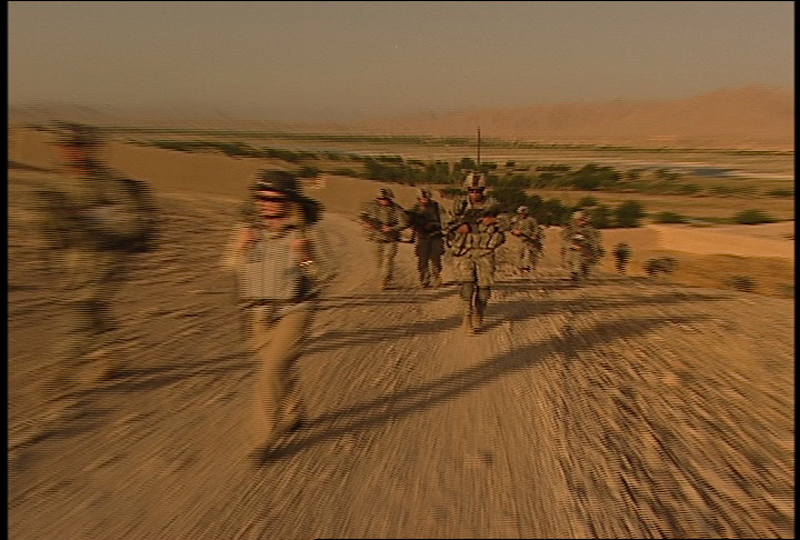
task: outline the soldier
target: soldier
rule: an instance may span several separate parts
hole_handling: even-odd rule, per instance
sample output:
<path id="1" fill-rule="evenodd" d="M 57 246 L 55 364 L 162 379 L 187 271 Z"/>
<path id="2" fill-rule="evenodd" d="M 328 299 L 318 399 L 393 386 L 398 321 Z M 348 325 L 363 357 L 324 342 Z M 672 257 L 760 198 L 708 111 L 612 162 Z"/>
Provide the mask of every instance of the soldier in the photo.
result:
<path id="1" fill-rule="evenodd" d="M 98 130 L 85 125 L 61 123 L 57 126 L 58 142 L 63 154 L 63 175 L 56 186 L 37 192 L 43 231 L 46 238 L 46 246 L 63 278 L 60 289 L 64 318 L 64 332 L 56 345 L 59 361 L 52 380 L 47 383 L 63 393 L 70 393 L 79 382 L 86 384 L 112 378 L 126 371 L 124 361 L 110 350 L 109 331 L 116 327 L 110 313 L 113 297 L 123 283 L 126 266 L 133 254 L 147 250 L 153 246 L 157 212 L 146 184 L 120 175 L 100 163 L 97 156 L 104 143 Z"/>
<path id="2" fill-rule="evenodd" d="M 359 214 L 359 218 L 369 240 L 374 244 L 381 289 L 387 289 L 391 283 L 394 271 L 394 262 L 397 252 L 401 231 L 409 226 L 407 215 L 403 208 L 393 200 L 394 196 L 392 190 L 383 187 L 375 200 L 367 202 Z"/>
<path id="3" fill-rule="evenodd" d="M 311 327 L 317 299 L 322 290 L 336 275 L 327 241 L 314 224 L 320 219 L 322 208 L 319 203 L 303 196 L 296 176 L 290 172 L 277 170 L 263 170 L 258 173 L 251 200 L 246 204 L 242 222 L 238 224 L 223 261 L 226 268 L 238 271 L 240 296 L 244 304 L 249 345 L 260 363 L 252 403 L 250 432 L 256 460 L 265 460 L 281 436 L 302 426 L 305 416 L 297 382 L 296 364 Z"/>
<path id="4" fill-rule="evenodd" d="M 505 236 L 498 223 L 499 203 L 494 198 L 486 196 L 485 191 L 486 186 L 484 176 L 480 173 L 469 172 L 466 177 L 464 185 L 468 192 L 467 197 L 455 200 L 452 213 L 446 225 L 446 235 L 453 262 L 453 274 L 455 281 L 460 282 L 460 295 L 464 305 L 463 327 L 469 334 L 474 334 L 482 324 L 494 280 L 495 264 L 495 250 L 505 242 Z"/>
<path id="5" fill-rule="evenodd" d="M 618 273 L 624 275 L 631 257 L 631 249 L 627 243 L 621 242 L 616 245 L 612 253 L 615 259 L 615 266 Z"/>
<path id="6" fill-rule="evenodd" d="M 562 231 L 562 238 L 563 242 L 561 250 L 563 260 L 570 274 L 570 278 L 575 281 L 586 278 L 591 268 L 598 263 L 604 252 L 599 231 L 591 225 L 589 216 L 586 212 L 581 210 L 573 213 L 571 221 Z"/>
<path id="7" fill-rule="evenodd" d="M 518 207 L 516 215 L 510 219 L 510 233 L 520 239 L 521 245 L 520 256 L 518 260 L 520 271 L 529 271 L 535 270 L 543 248 L 542 242 L 543 230 L 538 224 L 535 218 L 529 216 L 527 205 Z"/>
<path id="8" fill-rule="evenodd" d="M 420 282 L 423 288 L 441 285 L 442 257 L 444 250 L 444 242 L 441 215 L 441 207 L 437 202 L 432 200 L 431 191 L 422 189 L 418 201 L 409 212 L 409 220 L 415 243 L 415 253 L 418 263 L 418 273 Z"/>

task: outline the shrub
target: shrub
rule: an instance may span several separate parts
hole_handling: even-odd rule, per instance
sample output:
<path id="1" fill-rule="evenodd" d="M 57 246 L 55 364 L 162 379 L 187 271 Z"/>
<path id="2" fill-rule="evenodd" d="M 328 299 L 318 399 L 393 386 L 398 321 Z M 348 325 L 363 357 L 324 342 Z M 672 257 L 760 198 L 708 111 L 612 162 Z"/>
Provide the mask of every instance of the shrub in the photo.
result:
<path id="1" fill-rule="evenodd" d="M 724 280 L 723 284 L 738 291 L 745 292 L 753 292 L 756 288 L 756 283 L 754 279 L 748 276 L 738 275 L 734 275 Z"/>
<path id="2" fill-rule="evenodd" d="M 684 216 L 674 212 L 665 211 L 655 214 L 653 219 L 657 223 L 687 223 L 689 219 Z"/>
<path id="3" fill-rule="evenodd" d="M 773 197 L 785 197 L 789 198 L 794 197 L 794 190 L 779 189 L 775 189 L 770 191 L 765 194 Z"/>
<path id="4" fill-rule="evenodd" d="M 358 173 L 354 170 L 349 168 L 339 168 L 329 171 L 334 175 L 347 176 L 354 177 L 358 177 Z"/>
<path id="5" fill-rule="evenodd" d="M 296 175 L 301 178 L 314 178 L 318 177 L 321 172 L 319 168 L 311 166 L 304 166 L 297 171 Z"/>
<path id="6" fill-rule="evenodd" d="M 607 205 L 599 205 L 588 210 L 592 225 L 599 229 L 604 229 L 612 227 L 612 211 Z"/>
<path id="7" fill-rule="evenodd" d="M 776 221 L 776 219 L 770 216 L 763 211 L 755 209 L 748 209 L 750 210 L 745 210 L 738 213 L 733 216 L 733 220 L 735 223 L 752 225 L 754 224 L 771 223 Z"/>
<path id="8" fill-rule="evenodd" d="M 667 274 L 671 274 L 678 268 L 678 261 L 670 257 L 662 257 L 658 258 L 650 259 L 644 263 L 643 267 L 648 276 L 654 277 L 657 275 L 662 273 Z"/>
<path id="9" fill-rule="evenodd" d="M 597 206 L 600 202 L 595 198 L 590 196 L 586 196 L 579 200 L 576 206 L 576 209 Z"/>
<path id="10" fill-rule="evenodd" d="M 645 216 L 644 206 L 637 201 L 627 201 L 619 205 L 614 212 L 616 219 L 616 223 L 618 227 L 625 228 L 640 227 L 642 218 Z"/>

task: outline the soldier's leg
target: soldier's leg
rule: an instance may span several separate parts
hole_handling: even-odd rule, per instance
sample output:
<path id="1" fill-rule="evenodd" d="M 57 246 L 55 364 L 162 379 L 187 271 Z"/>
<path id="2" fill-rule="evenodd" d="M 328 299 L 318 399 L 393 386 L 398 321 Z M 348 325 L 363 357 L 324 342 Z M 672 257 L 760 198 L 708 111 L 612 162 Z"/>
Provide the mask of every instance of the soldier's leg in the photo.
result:
<path id="1" fill-rule="evenodd" d="M 491 288 L 494 283 L 495 261 L 495 257 L 494 253 L 489 253 L 479 258 L 476 262 L 476 279 L 478 286 L 476 291 L 475 306 L 475 319 L 474 324 L 476 327 L 482 324 L 485 313 L 491 293 Z"/>
<path id="2" fill-rule="evenodd" d="M 296 424 L 302 415 L 301 405 L 296 380 L 295 363 L 301 352 L 312 318 L 312 310 L 303 308 L 286 314 L 276 321 L 265 320 L 264 316 L 267 312 L 253 318 L 251 326 L 254 337 L 252 343 L 258 347 L 255 353 L 259 365 L 255 383 L 252 413 L 251 439 L 254 446 L 263 445 L 275 440 L 287 429 Z"/>
<path id="3" fill-rule="evenodd" d="M 420 283 L 423 287 L 427 287 L 429 284 L 429 270 L 430 242 L 427 240 L 418 238 L 415 247 L 415 254 L 417 258 L 417 270 Z"/>
<path id="4" fill-rule="evenodd" d="M 482 325 L 487 305 L 491 296 L 491 287 L 487 286 L 478 286 L 475 297 L 475 305 L 474 326 L 478 327 Z"/>
<path id="5" fill-rule="evenodd" d="M 394 272 L 394 264 L 397 252 L 398 246 L 397 242 L 386 242 L 384 248 L 384 264 L 382 278 L 382 283 L 388 285 L 392 280 Z"/>
<path id="6" fill-rule="evenodd" d="M 430 260 L 432 268 L 432 276 L 431 276 L 433 284 L 437 286 L 441 284 L 442 262 L 442 257 L 444 253 L 444 243 L 443 239 L 439 238 L 431 241 L 431 245 Z"/>

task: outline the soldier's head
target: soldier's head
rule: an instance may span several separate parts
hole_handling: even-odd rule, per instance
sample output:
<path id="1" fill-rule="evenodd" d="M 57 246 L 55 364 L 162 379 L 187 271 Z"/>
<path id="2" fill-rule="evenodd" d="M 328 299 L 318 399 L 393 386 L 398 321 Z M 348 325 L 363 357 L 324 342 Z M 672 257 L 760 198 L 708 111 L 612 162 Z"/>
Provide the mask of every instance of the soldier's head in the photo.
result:
<path id="1" fill-rule="evenodd" d="M 81 170 L 93 167 L 96 163 L 96 156 L 104 142 L 98 129 L 88 125 L 66 122 L 55 122 L 55 129 L 57 133 L 56 145 L 60 148 L 63 161 L 67 168 Z"/>
<path id="2" fill-rule="evenodd" d="M 524 216 L 528 214 L 528 207 L 523 205 L 524 206 L 519 206 L 517 209 L 517 214 Z"/>
<path id="3" fill-rule="evenodd" d="M 572 214 L 572 220 L 576 223 L 580 225 L 587 225 L 590 221 L 590 216 L 586 211 L 582 210 L 578 210 Z"/>
<path id="4" fill-rule="evenodd" d="M 464 181 L 464 187 L 468 192 L 468 197 L 470 201 L 477 202 L 482 201 L 485 195 L 486 181 L 484 174 L 483 173 L 470 171 L 467 174 Z"/>
<path id="5" fill-rule="evenodd" d="M 432 200 L 432 193 L 431 191 L 426 189 L 421 189 L 420 193 L 418 198 L 419 202 L 425 205 L 429 204 Z"/>
<path id="6" fill-rule="evenodd" d="M 287 215 L 293 203 L 299 202 L 302 197 L 298 180 L 294 174 L 288 171 L 278 170 L 262 170 L 257 173 L 255 182 L 252 188 L 259 216 L 266 218 L 282 217 Z"/>
<path id="7" fill-rule="evenodd" d="M 391 206 L 394 195 L 391 189 L 386 188 L 382 188 L 379 193 L 377 199 L 378 203 L 382 206 Z"/>

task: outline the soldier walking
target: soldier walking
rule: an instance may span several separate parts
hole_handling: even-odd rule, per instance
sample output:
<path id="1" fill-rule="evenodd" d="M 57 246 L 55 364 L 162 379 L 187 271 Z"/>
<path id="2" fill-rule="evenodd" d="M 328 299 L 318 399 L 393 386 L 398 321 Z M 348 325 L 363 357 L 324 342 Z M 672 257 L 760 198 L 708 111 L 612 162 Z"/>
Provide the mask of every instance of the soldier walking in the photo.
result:
<path id="1" fill-rule="evenodd" d="M 323 234 L 315 225 L 321 217 L 322 208 L 319 203 L 302 195 L 297 178 L 290 172 L 278 170 L 263 170 L 258 173 L 256 182 L 252 189 L 253 197 L 245 206 L 242 222 L 237 225 L 224 260 L 226 268 L 238 270 L 239 293 L 245 307 L 248 342 L 258 361 L 258 373 L 253 392 L 250 434 L 256 460 L 266 459 L 282 436 L 301 427 L 306 417 L 298 386 L 296 365 L 310 331 L 318 298 L 324 286 L 335 277 L 329 246 Z"/>
<path id="2" fill-rule="evenodd" d="M 510 219 L 510 230 L 511 234 L 519 238 L 521 244 L 520 255 L 518 259 L 518 269 L 524 272 L 529 272 L 535 270 L 543 248 L 542 240 L 543 232 L 536 219 L 528 215 L 528 206 L 519 206 L 515 215 Z"/>
<path id="3" fill-rule="evenodd" d="M 359 214 L 359 218 L 366 233 L 367 239 L 373 243 L 374 247 L 381 289 L 387 289 L 391 284 L 394 272 L 394 262 L 396 257 L 401 231 L 409 226 L 407 215 L 403 208 L 393 200 L 394 196 L 392 190 L 382 187 L 377 198 L 366 203 Z"/>
<path id="4" fill-rule="evenodd" d="M 47 384 L 64 396 L 83 384 L 87 386 L 123 374 L 127 366 L 123 359 L 113 352 L 110 331 L 118 326 L 110 313 L 114 297 L 123 284 L 131 257 L 153 247 L 157 220 L 157 210 L 147 185 L 141 181 L 125 178 L 101 163 L 98 156 L 105 142 L 98 129 L 79 124 L 60 123 L 56 129 L 63 159 L 62 174 L 57 184 L 37 192 L 45 248 L 58 270 L 63 321 L 63 332 L 56 342 L 57 364 Z"/>
<path id="5" fill-rule="evenodd" d="M 562 232 L 562 258 L 572 280 L 577 281 L 587 278 L 591 269 L 597 264 L 604 253 L 600 232 L 591 225 L 589 216 L 586 212 L 581 210 L 573 213 L 571 221 L 565 226 Z"/>
<path id="6" fill-rule="evenodd" d="M 631 250 L 629 245 L 623 241 L 617 244 L 612 252 L 615 260 L 615 268 L 619 274 L 626 274 L 626 269 L 631 257 Z"/>
<path id="7" fill-rule="evenodd" d="M 460 283 L 460 295 L 463 305 L 463 328 L 472 335 L 481 327 L 490 296 L 494 278 L 496 262 L 495 250 L 505 242 L 505 236 L 498 223 L 500 208 L 497 200 L 485 194 L 486 185 L 484 176 L 480 173 L 469 172 L 466 177 L 464 185 L 468 192 L 467 197 L 456 200 L 445 230 L 453 265 L 453 274 L 455 281 Z"/>
<path id="8" fill-rule="evenodd" d="M 423 288 L 435 287 L 441 284 L 442 258 L 444 251 L 444 234 L 442 229 L 441 208 L 437 202 L 432 200 L 431 191 L 422 189 L 418 201 L 409 212 L 409 222 L 412 229 L 415 246 L 415 252 L 420 283 Z"/>

